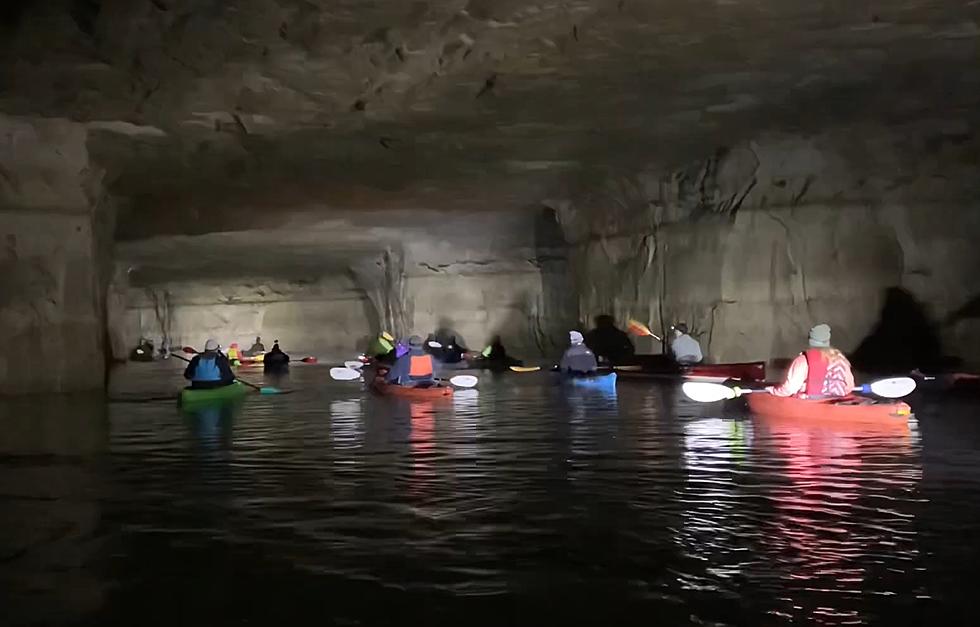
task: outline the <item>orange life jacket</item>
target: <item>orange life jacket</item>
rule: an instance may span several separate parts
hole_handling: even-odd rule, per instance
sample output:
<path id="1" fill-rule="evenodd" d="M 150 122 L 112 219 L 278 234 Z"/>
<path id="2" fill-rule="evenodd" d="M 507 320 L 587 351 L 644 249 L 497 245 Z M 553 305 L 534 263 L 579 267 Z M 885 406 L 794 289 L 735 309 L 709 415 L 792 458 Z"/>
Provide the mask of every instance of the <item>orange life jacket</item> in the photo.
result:
<path id="1" fill-rule="evenodd" d="M 825 351 L 818 349 L 810 349 L 805 352 L 808 369 L 807 381 L 804 390 L 805 395 L 809 397 L 840 397 L 848 395 L 851 391 L 847 387 L 846 373 L 850 367 L 846 360 L 840 357 L 829 357 Z"/>
<path id="2" fill-rule="evenodd" d="M 409 376 L 415 378 L 430 377 L 433 373 L 433 366 L 432 357 L 429 355 L 414 355 L 410 357 L 409 372 Z"/>

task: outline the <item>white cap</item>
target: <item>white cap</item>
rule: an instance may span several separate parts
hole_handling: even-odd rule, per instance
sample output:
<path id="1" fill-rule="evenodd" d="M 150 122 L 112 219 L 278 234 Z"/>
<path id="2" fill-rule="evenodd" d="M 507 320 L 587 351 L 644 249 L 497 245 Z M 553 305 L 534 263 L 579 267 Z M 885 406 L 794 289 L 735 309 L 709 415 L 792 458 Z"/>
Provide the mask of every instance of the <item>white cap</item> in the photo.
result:
<path id="1" fill-rule="evenodd" d="M 214 351 L 218 349 L 219 345 L 216 340 L 212 339 L 208 339 L 205 344 L 205 351 Z"/>
<path id="2" fill-rule="evenodd" d="M 572 345 L 579 345 L 584 343 L 584 337 L 580 332 L 572 330 L 569 334 L 570 341 Z"/>

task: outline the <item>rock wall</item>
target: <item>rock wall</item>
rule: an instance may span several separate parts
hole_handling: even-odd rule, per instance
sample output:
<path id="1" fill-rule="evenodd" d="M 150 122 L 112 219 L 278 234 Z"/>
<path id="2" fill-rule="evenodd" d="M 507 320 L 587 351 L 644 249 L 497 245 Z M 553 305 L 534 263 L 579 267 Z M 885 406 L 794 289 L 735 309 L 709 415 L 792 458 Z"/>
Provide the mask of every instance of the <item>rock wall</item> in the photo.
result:
<path id="1" fill-rule="evenodd" d="M 768 136 L 717 153 L 706 160 L 672 172 L 643 172 L 609 180 L 601 188 L 553 203 L 573 252 L 570 256 L 579 292 L 580 318 L 609 310 L 621 320 L 636 316 L 661 329 L 680 319 L 689 323 L 711 359 L 722 361 L 787 357 L 798 351 L 811 324 L 826 322 L 833 326 L 836 345 L 852 351 L 878 321 L 886 288 L 901 287 L 911 293 L 940 328 L 947 351 L 970 360 L 980 348 L 980 325 L 968 315 L 955 315 L 980 289 L 980 254 L 973 240 L 980 231 L 976 124 L 947 119 L 899 129 L 838 129 L 816 137 Z"/>
<path id="2" fill-rule="evenodd" d="M 0 360 L 0 394 L 60 392 L 101 387 L 104 381 L 103 340 L 102 273 L 110 243 L 106 221 L 98 215 L 101 199 L 101 173 L 89 164 L 84 127 L 65 120 L 12 118 L 0 115 L 0 343 L 4 348 Z"/>

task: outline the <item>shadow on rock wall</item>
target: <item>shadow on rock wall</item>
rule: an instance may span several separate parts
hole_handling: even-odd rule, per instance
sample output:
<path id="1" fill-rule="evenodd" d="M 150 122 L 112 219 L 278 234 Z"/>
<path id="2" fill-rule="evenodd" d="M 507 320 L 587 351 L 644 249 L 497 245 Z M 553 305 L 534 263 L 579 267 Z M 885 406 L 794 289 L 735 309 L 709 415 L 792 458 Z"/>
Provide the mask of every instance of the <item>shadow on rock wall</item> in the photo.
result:
<path id="1" fill-rule="evenodd" d="M 934 371 L 943 365 L 942 346 L 936 326 L 930 319 L 923 306 L 913 295 L 903 288 L 892 286 L 885 290 L 884 303 L 879 321 L 850 357 L 855 368 L 867 372 L 907 372 L 917 368 L 927 371 Z"/>

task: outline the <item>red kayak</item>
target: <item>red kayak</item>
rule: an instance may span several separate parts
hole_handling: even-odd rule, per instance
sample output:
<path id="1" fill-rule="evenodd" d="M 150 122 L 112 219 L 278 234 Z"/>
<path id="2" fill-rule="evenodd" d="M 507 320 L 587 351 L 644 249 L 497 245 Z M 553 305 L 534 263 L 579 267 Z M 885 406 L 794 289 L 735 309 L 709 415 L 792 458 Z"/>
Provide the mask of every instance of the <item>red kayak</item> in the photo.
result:
<path id="1" fill-rule="evenodd" d="M 736 379 L 747 382 L 765 381 L 766 375 L 766 362 L 762 361 L 739 363 L 715 364 L 701 364 L 689 366 L 678 366 L 675 362 L 661 360 L 646 360 L 637 366 L 617 367 L 616 370 L 622 378 L 635 379 L 647 378 L 654 379 L 671 379 L 681 377 L 708 377 L 722 379 Z"/>
<path id="2" fill-rule="evenodd" d="M 433 385 L 426 387 L 419 387 L 390 384 L 385 381 L 383 375 L 379 372 L 372 381 L 370 388 L 375 392 L 381 395 L 420 400 L 425 400 L 449 397 L 453 396 L 453 387 L 445 385 Z"/>
<path id="3" fill-rule="evenodd" d="M 754 393 L 746 396 L 749 408 L 757 416 L 770 419 L 783 419 L 798 422 L 805 422 L 811 425 L 856 426 L 877 426 L 896 427 L 902 430 L 908 430 L 908 420 L 912 413 L 909 405 L 900 401 L 882 401 L 856 396 L 829 399 L 807 400 L 795 397 L 779 397 L 766 393 Z"/>
<path id="4" fill-rule="evenodd" d="M 683 373 L 687 376 L 714 377 L 722 377 L 747 381 L 764 381 L 766 377 L 766 363 L 762 361 L 751 362 L 722 364 L 699 364 L 682 368 Z"/>

